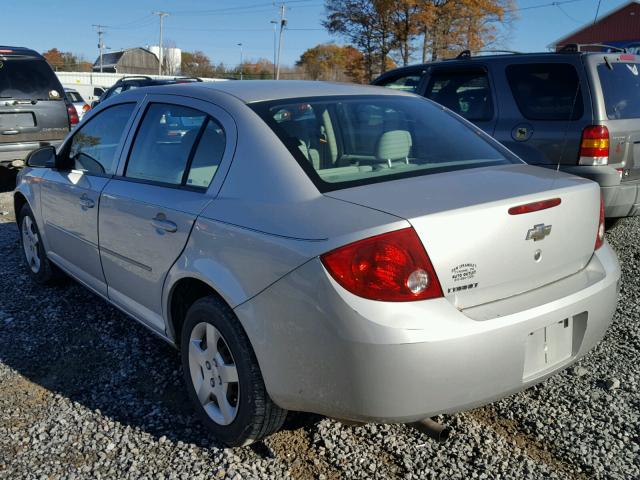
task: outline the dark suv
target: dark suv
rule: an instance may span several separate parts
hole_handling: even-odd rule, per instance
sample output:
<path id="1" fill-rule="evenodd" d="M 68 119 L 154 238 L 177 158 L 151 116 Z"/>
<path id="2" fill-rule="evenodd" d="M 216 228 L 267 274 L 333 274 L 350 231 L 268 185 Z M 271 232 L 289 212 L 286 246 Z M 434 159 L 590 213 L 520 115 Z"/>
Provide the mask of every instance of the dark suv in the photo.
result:
<path id="1" fill-rule="evenodd" d="M 71 103 L 66 100 L 64 90 L 55 74 L 44 58 L 35 51 L 20 47 L 0 46 L 0 165 L 6 166 L 26 157 L 29 152 L 43 146 L 60 144 L 70 130 L 70 126 L 78 123 L 77 112 Z"/>
<path id="2" fill-rule="evenodd" d="M 555 168 L 597 181 L 601 185 L 606 215 L 609 219 L 640 214 L 640 199 L 638 191 L 640 178 L 640 57 L 624 52 L 583 52 L 578 45 L 570 45 L 558 53 L 504 54 L 473 56 L 467 51 L 454 59 L 395 69 L 374 80 L 373 84 L 418 93 L 443 105 L 467 119 L 494 137 L 530 164 Z"/>
<path id="3" fill-rule="evenodd" d="M 149 86 L 165 85 L 183 83 L 198 82 L 202 82 L 201 78 L 189 77 L 178 77 L 171 79 L 157 79 L 147 76 L 128 76 L 120 79 L 101 95 L 99 99 L 92 102 L 92 107 L 118 94 L 131 89 Z"/>

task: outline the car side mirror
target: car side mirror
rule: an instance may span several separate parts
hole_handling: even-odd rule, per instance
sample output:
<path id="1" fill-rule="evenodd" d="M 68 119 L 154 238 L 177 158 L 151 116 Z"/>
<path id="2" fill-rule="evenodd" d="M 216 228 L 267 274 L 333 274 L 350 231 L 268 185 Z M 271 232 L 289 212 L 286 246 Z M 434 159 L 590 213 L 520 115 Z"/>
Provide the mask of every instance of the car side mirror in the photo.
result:
<path id="1" fill-rule="evenodd" d="M 31 152 L 26 159 L 26 165 L 30 167 L 39 168 L 55 168 L 57 161 L 57 156 L 55 147 L 51 146 L 45 146 Z"/>

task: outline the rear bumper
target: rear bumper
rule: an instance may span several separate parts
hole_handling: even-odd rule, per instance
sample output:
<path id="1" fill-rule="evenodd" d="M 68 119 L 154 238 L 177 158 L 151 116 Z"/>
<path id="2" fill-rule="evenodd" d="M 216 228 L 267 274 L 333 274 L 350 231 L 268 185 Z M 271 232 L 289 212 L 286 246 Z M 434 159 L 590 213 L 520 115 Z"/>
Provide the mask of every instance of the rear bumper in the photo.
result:
<path id="1" fill-rule="evenodd" d="M 620 174 L 615 168 L 607 166 L 590 166 L 570 165 L 572 166 L 561 165 L 560 168 L 564 172 L 587 178 L 600 184 L 605 207 L 605 217 L 610 218 L 624 217 L 640 215 L 640 181 L 621 182 Z"/>
<path id="2" fill-rule="evenodd" d="M 41 147 L 51 145 L 57 148 L 61 144 L 63 140 L 55 140 L 35 142 L 28 142 L 8 144 L 0 144 L 0 164 L 9 164 L 16 160 L 24 160 L 30 152 Z"/>
<path id="3" fill-rule="evenodd" d="M 521 295 L 516 304 L 524 309 L 513 312 L 514 302 L 509 299 L 506 308 L 499 301 L 489 305 L 497 314 L 496 318 L 477 320 L 479 313 L 465 314 L 444 299 L 419 302 L 397 303 L 374 302 L 353 296 L 337 285 L 326 273 L 318 258 L 310 261 L 235 310 L 253 345 L 270 395 L 280 407 L 358 421 L 409 422 L 430 416 L 473 408 L 518 391 L 541 381 L 577 360 L 601 340 L 612 319 L 616 304 L 620 274 L 617 258 L 606 242 L 571 286 L 551 284 L 533 293 Z M 569 358 L 527 374 L 527 339 L 531 333 L 565 320 L 574 321 Z M 544 302 L 539 299 L 543 289 L 553 293 Z M 571 293 L 558 295 L 557 288 L 572 288 Z"/>

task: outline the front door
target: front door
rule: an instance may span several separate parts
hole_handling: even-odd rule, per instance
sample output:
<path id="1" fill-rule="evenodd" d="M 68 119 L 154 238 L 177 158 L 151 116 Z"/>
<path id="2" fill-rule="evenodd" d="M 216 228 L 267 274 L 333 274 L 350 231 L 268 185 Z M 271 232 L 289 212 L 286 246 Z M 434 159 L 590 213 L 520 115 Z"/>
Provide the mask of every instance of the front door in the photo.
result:
<path id="1" fill-rule="evenodd" d="M 164 330 L 161 299 L 163 286 L 166 275 L 183 250 L 197 216 L 213 198 L 208 188 L 224 155 L 227 143 L 225 130 L 216 115 L 210 113 L 214 107 L 204 102 L 182 99 L 179 104 L 172 102 L 173 96 L 157 95 L 149 97 L 143 107 L 144 113 L 125 165 L 121 166 L 121 174 L 111 180 L 102 193 L 100 201 L 100 251 L 110 299 L 126 311 L 158 330 Z"/>
<path id="2" fill-rule="evenodd" d="M 115 169 L 117 157 L 122 144 L 122 140 L 135 108 L 135 103 L 126 103 L 113 106 L 99 113 L 78 129 L 60 152 L 62 168 L 47 172 L 41 191 L 41 200 L 47 251 L 50 258 L 92 288 L 102 294 L 107 294 L 98 249 L 98 206 L 100 193 L 108 182 Z"/>

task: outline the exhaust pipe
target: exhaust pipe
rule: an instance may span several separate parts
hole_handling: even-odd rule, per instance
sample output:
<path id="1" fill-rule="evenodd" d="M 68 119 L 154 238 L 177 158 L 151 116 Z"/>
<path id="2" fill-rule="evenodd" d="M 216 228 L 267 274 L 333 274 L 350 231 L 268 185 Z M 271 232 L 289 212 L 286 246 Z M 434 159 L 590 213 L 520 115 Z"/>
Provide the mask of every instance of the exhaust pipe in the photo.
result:
<path id="1" fill-rule="evenodd" d="M 425 434 L 438 442 L 442 443 L 446 441 L 449 437 L 451 433 L 451 428 L 445 426 L 439 423 L 431 418 L 426 418 L 419 421 L 412 423 L 411 426 L 417 430 Z"/>

